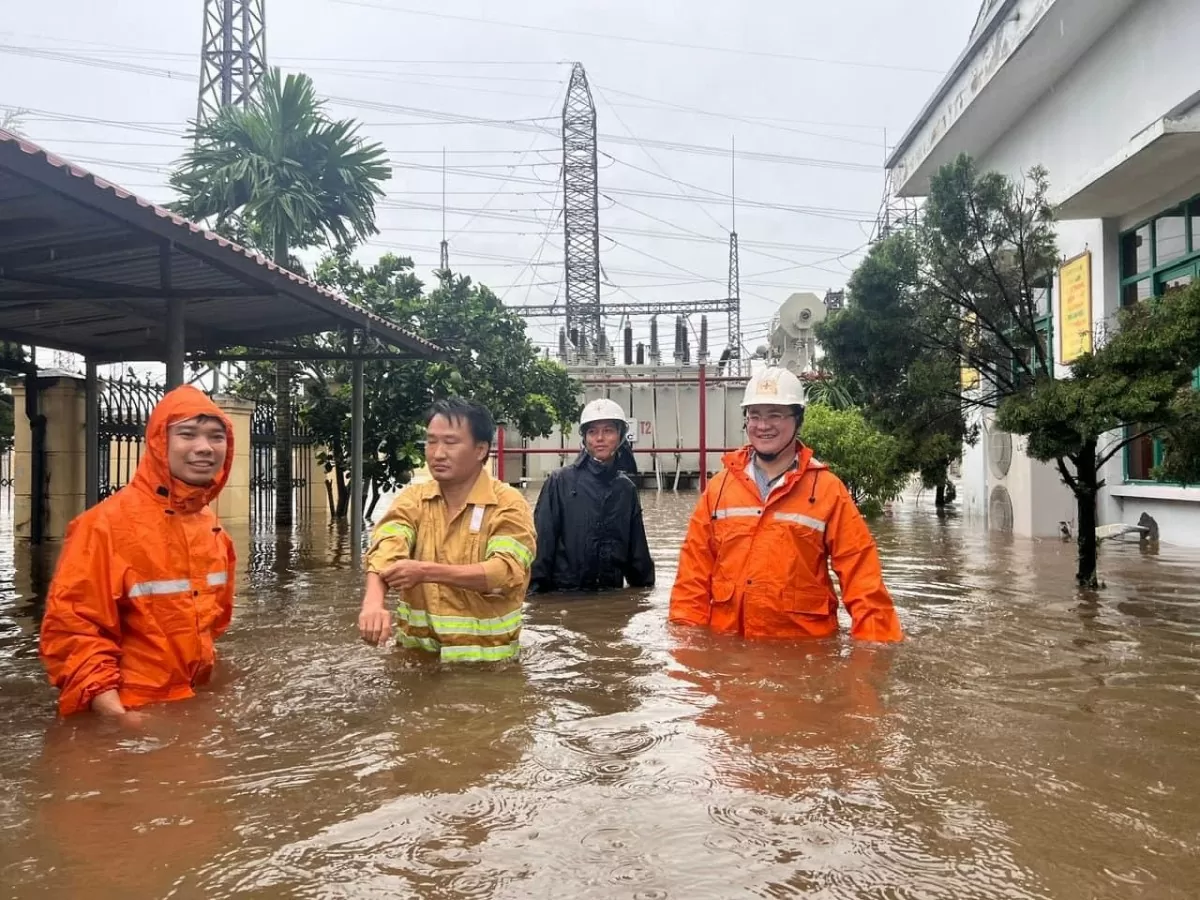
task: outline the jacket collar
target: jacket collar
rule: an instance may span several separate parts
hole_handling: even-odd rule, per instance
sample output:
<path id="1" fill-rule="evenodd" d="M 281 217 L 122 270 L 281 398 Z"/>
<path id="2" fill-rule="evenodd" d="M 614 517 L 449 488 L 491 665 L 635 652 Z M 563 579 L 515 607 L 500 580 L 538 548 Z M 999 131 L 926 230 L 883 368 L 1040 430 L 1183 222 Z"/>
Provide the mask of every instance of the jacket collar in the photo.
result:
<path id="1" fill-rule="evenodd" d="M 745 480 L 757 490 L 752 471 L 754 452 L 752 446 L 748 444 L 741 448 L 724 455 L 722 461 L 724 468 L 729 472 Z M 810 470 L 823 470 L 828 468 L 825 464 L 815 459 L 812 449 L 797 440 L 797 465 L 788 471 L 781 483 L 790 488 L 791 484 L 803 477 Z"/>
<path id="2" fill-rule="evenodd" d="M 578 470 L 588 471 L 601 478 L 613 478 L 618 474 L 616 454 L 608 463 L 600 462 L 589 455 L 585 449 L 580 452 L 572 466 Z"/>
<path id="3" fill-rule="evenodd" d="M 489 506 L 498 504 L 496 488 L 497 482 L 492 477 L 485 466 L 481 470 L 468 494 L 465 502 L 466 506 Z M 435 480 L 431 480 L 422 486 L 426 491 L 421 498 L 426 501 L 439 500 L 445 502 L 440 483 Z"/>

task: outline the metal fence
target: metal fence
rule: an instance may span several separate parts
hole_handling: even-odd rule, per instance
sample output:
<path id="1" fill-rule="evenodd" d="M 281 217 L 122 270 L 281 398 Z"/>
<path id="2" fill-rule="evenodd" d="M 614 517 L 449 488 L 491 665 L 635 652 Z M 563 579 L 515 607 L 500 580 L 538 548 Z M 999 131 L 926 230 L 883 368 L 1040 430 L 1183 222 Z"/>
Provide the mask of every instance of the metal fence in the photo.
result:
<path id="1" fill-rule="evenodd" d="M 14 450 L 9 447 L 0 451 L 0 508 L 11 509 L 13 501 L 14 487 Z"/>
<path id="2" fill-rule="evenodd" d="M 250 478 L 252 517 L 259 521 L 269 521 L 274 512 L 277 488 L 275 467 L 277 448 L 276 409 L 274 405 L 258 404 L 251 417 L 251 474 Z M 292 424 L 293 511 L 297 515 L 308 515 L 312 513 L 313 500 L 310 485 L 314 462 L 315 442 L 311 433 L 295 415 Z"/>
<path id="3" fill-rule="evenodd" d="M 105 498 L 130 482 L 144 451 L 144 435 L 151 412 L 164 395 L 165 389 L 159 385 L 130 380 L 100 380 L 99 446 L 100 498 Z M 251 452 L 250 498 L 252 518 L 268 523 L 273 518 L 276 495 L 275 457 L 276 449 L 275 407 L 269 404 L 258 404 L 251 418 Z M 293 452 L 293 509 L 297 515 L 308 515 L 312 512 L 313 498 L 309 489 L 313 468 L 315 444 L 312 434 L 298 419 L 294 419 L 292 440 Z M 7 470 L 0 470 L 0 483 L 6 476 L 11 487 L 11 461 Z"/>
<path id="4" fill-rule="evenodd" d="M 99 384 L 99 416 L 98 420 L 100 499 L 104 499 L 130 482 L 144 451 L 144 436 L 150 413 L 166 392 L 162 386 L 133 380 L 101 380 Z"/>

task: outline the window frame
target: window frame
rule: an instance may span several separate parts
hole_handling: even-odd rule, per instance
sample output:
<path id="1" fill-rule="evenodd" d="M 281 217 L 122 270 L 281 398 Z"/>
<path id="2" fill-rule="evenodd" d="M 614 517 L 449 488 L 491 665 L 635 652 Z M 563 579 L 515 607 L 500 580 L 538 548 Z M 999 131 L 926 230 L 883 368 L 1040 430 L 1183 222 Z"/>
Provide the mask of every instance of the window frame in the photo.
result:
<path id="1" fill-rule="evenodd" d="M 1054 354 L 1054 332 L 1053 313 L 1050 312 L 1034 320 L 1034 329 L 1039 340 L 1044 342 L 1044 352 L 1049 365 L 1049 374 L 1051 378 L 1055 378 L 1055 369 L 1057 364 Z M 1023 374 L 1023 370 L 1015 358 L 1011 367 L 1011 375 L 1014 383 L 1019 382 Z M 1047 305 L 1052 311 L 1053 307 L 1052 288 L 1047 287 Z M 1033 360 L 1034 350 L 1031 346 L 1029 351 Z"/>
<path id="2" fill-rule="evenodd" d="M 1131 304 L 1126 303 L 1127 288 L 1148 282 L 1150 290 L 1146 298 L 1138 298 L 1135 302 L 1162 296 L 1162 283 L 1190 267 L 1196 280 L 1200 280 L 1200 193 L 1172 205 L 1120 232 L 1118 239 L 1119 290 L 1118 303 L 1121 308 Z M 1157 245 L 1158 219 L 1182 215 L 1186 253 L 1160 264 Z M 1149 253 L 1150 265 L 1148 269 L 1130 274 L 1125 271 L 1126 263 L 1125 242 L 1128 237 L 1148 226 L 1150 245 Z M 1157 482 L 1150 478 L 1134 478 L 1130 476 L 1133 445 L 1123 447 L 1123 475 L 1125 484 L 1173 484 L 1168 482 Z M 1164 455 L 1164 446 L 1161 439 L 1154 437 L 1152 447 L 1153 468 L 1160 465 Z M 1193 377 L 1193 385 L 1200 390 L 1200 367 Z"/>

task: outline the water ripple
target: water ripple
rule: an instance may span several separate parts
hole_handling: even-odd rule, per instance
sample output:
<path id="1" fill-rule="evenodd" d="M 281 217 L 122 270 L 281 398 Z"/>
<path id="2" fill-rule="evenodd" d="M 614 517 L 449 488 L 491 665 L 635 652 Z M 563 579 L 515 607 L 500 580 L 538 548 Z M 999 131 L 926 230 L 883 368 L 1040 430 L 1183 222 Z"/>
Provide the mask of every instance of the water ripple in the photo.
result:
<path id="1" fill-rule="evenodd" d="M 1191 900 L 1200 877 L 1200 811 L 1188 787 L 1200 781 L 1194 722 L 1200 712 L 1200 552 L 1105 545 L 1101 566 L 1109 590 L 1085 595 L 1074 588 L 1072 547 L 986 535 L 954 515 L 938 518 L 911 497 L 873 526 L 908 639 L 900 648 L 869 648 L 844 640 L 799 644 L 741 641 L 665 624 L 677 548 L 694 496 L 645 492 L 642 503 L 660 578 L 655 590 L 530 601 L 521 665 L 489 668 L 418 665 L 389 649 L 364 647 L 354 634 L 360 581 L 349 569 L 345 535 L 337 528 L 301 526 L 291 537 L 234 535 L 247 566 L 234 625 L 221 643 L 220 676 L 196 701 L 154 711 L 169 737 L 140 739 L 54 721 L 53 695 L 37 660 L 33 566 L 0 540 L 0 773 L 0 880 L 13 898 L 117 896 L 129 872 L 141 880 L 127 896 L 349 898 L 647 900 L 805 897 L 823 900 Z"/>

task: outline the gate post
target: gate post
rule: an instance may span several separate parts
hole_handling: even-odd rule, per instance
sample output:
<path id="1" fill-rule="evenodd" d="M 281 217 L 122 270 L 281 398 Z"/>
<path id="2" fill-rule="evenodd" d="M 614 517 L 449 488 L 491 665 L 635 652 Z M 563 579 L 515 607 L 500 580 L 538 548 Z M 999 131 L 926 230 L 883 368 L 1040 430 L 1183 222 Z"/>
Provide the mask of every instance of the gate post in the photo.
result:
<path id="1" fill-rule="evenodd" d="M 85 388 L 83 379 L 64 373 L 42 375 L 37 378 L 40 416 L 44 416 L 43 529 L 42 540 L 51 541 L 61 540 L 70 521 L 85 510 L 86 502 Z M 38 493 L 33 483 L 35 450 L 29 420 L 23 413 L 26 390 L 24 379 L 10 383 L 14 398 L 13 526 L 15 537 L 25 540 L 33 538 L 34 500 Z"/>
<path id="2" fill-rule="evenodd" d="M 85 390 L 85 486 L 86 495 L 85 504 L 89 509 L 100 501 L 100 475 L 99 402 L 99 386 L 97 364 L 89 359 L 86 363 Z"/>
<path id="3" fill-rule="evenodd" d="M 228 479 L 212 508 L 223 524 L 247 524 L 251 517 L 251 420 L 255 407 L 255 403 L 224 395 L 218 395 L 212 399 L 230 420 L 233 428 L 232 438 L 234 455 Z"/>

